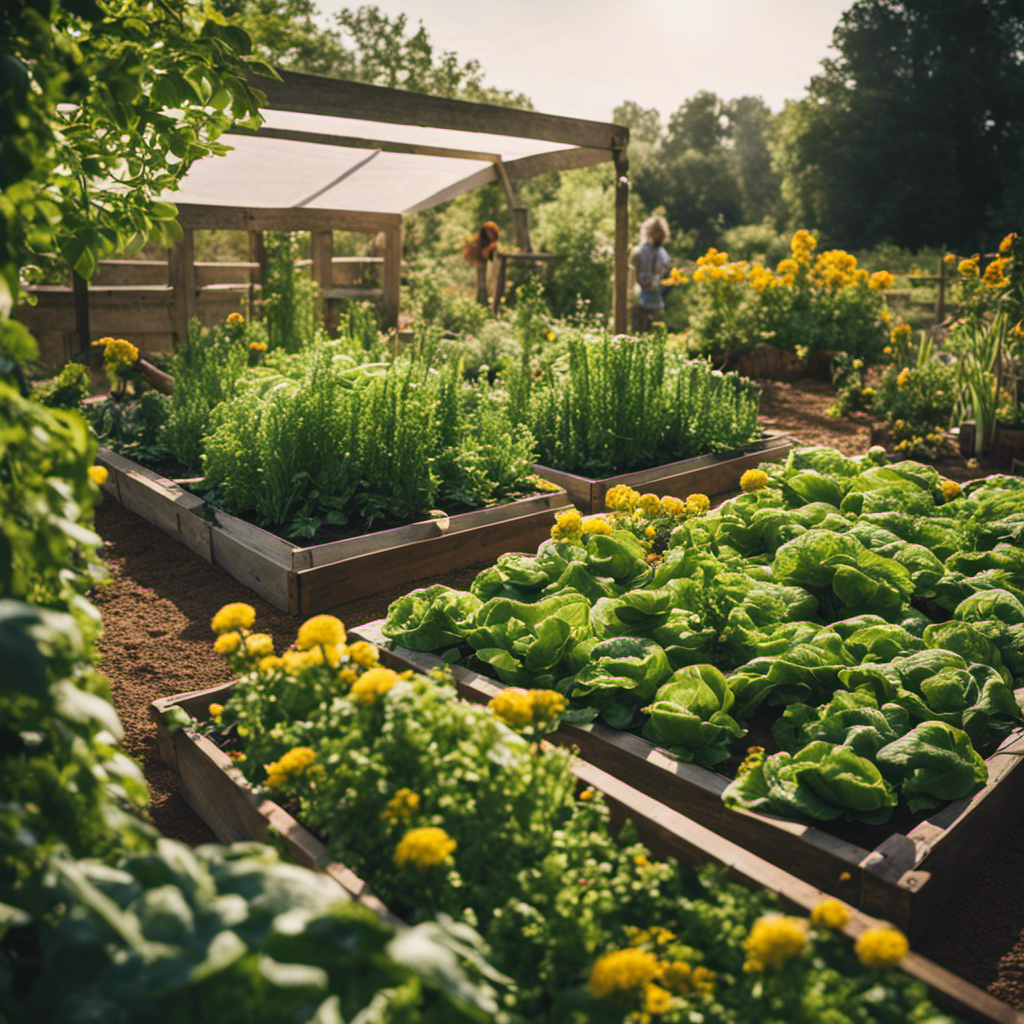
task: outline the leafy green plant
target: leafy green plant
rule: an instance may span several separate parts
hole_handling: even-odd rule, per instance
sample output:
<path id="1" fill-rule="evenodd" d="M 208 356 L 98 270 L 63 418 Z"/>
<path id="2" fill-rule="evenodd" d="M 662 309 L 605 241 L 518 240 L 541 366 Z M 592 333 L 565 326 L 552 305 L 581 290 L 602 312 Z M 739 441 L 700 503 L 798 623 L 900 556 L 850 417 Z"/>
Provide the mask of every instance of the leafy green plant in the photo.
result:
<path id="1" fill-rule="evenodd" d="M 61 409 L 78 409 L 89 392 L 90 386 L 89 372 L 87 366 L 79 362 L 68 362 L 57 375 L 34 385 L 33 396 L 44 406 Z"/>
<path id="2" fill-rule="evenodd" d="M 310 275 L 297 267 L 298 251 L 298 239 L 294 233 L 267 232 L 265 236 L 267 252 L 267 271 L 262 293 L 262 305 L 269 346 L 291 352 L 300 351 L 313 343 L 318 331 L 317 286 Z"/>

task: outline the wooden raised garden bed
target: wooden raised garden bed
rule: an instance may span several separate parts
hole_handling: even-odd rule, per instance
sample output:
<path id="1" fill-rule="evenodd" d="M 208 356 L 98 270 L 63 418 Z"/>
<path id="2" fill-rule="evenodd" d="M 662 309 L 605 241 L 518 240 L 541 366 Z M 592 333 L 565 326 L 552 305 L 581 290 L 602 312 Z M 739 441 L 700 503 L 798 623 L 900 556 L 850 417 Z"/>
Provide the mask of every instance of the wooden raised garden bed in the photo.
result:
<path id="1" fill-rule="evenodd" d="M 467 566 L 494 561 L 504 551 L 533 550 L 551 534 L 552 510 L 567 505 L 566 491 L 560 490 L 519 499 L 505 504 L 313 546 L 299 547 L 269 532 L 212 507 L 171 480 L 102 448 L 96 460 L 110 472 L 103 489 L 124 505 L 279 608 L 294 615 L 309 616 L 388 589 Z"/>
<path id="2" fill-rule="evenodd" d="M 617 485 L 627 485 L 639 491 L 682 497 L 698 492 L 711 497 L 739 488 L 739 479 L 746 470 L 757 467 L 760 463 L 782 461 L 800 442 L 794 438 L 776 433 L 768 433 L 764 439 L 742 449 L 742 453 L 726 457 L 714 455 L 701 456 L 630 473 L 599 479 L 580 476 L 538 464 L 533 467 L 536 474 L 565 489 L 571 502 L 583 513 L 605 512 L 605 496 L 608 490 Z"/>
<path id="3" fill-rule="evenodd" d="M 579 726 L 565 724 L 548 738 L 554 743 L 577 747 L 581 757 L 704 826 L 825 891 L 873 915 L 892 921 L 911 937 L 918 937 L 939 909 L 1024 814 L 1024 727 L 1012 731 L 988 759 L 988 785 L 972 796 L 953 801 L 903 832 L 844 825 L 842 838 L 823 827 L 802 824 L 774 816 L 726 808 L 720 797 L 730 780 L 716 771 L 683 762 L 645 739 L 596 723 Z M 456 664 L 452 666 L 460 694 L 467 699 L 485 703 L 506 686 Z M 441 663 L 438 657 L 398 647 L 387 653 L 391 667 L 428 669 Z M 381 633 L 382 619 L 349 632 L 386 649 L 390 643 Z"/>
<path id="4" fill-rule="evenodd" d="M 253 839 L 274 844 L 300 864 L 326 873 L 350 896 L 394 922 L 396 918 L 363 880 L 342 864 L 325 862 L 325 847 L 280 805 L 259 795 L 234 766 L 226 754 L 209 739 L 186 727 L 171 734 L 164 724 L 164 714 L 176 705 L 198 720 L 208 717 L 209 704 L 226 701 L 234 683 L 164 698 L 150 704 L 150 713 L 156 723 L 161 756 L 178 775 L 182 795 L 222 842 Z M 809 913 L 826 895 L 819 889 L 737 845 L 592 764 L 580 760 L 573 769 L 580 785 L 602 791 L 616 821 L 632 820 L 642 841 L 659 857 L 672 858 L 693 869 L 711 861 L 729 866 L 729 878 L 752 888 L 764 888 L 779 894 L 786 909 Z M 966 1021 L 1006 1024 L 1024 1024 L 1024 1014 L 912 951 L 902 960 L 902 970 L 926 984 L 933 1000 L 940 1008 Z M 855 910 L 844 932 L 853 939 L 877 920 Z M 382 650 L 382 662 L 402 666 L 402 660 Z M 481 699 L 460 685 L 464 696 Z"/>

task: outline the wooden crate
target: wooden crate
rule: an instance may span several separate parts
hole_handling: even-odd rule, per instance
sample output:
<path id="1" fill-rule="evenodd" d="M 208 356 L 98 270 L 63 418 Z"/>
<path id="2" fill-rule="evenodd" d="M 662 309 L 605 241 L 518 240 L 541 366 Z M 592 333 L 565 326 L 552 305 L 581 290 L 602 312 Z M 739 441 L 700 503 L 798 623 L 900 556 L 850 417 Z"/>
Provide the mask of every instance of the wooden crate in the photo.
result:
<path id="1" fill-rule="evenodd" d="M 152 702 L 149 711 L 157 726 L 158 743 L 162 758 L 178 775 L 182 795 L 222 842 L 250 839 L 272 843 L 305 867 L 325 872 L 344 892 L 393 922 L 397 920 L 370 887 L 343 864 L 325 861 L 326 848 L 283 808 L 256 792 L 213 741 L 186 727 L 170 734 L 164 723 L 165 712 L 177 705 L 199 721 L 208 717 L 210 703 L 224 703 L 234 684 L 230 683 L 209 689 L 175 695 Z M 779 895 L 785 908 L 806 914 L 826 896 L 823 891 L 712 831 L 590 763 L 578 761 L 573 769 L 580 785 L 602 791 L 611 809 L 613 822 L 632 821 L 642 841 L 659 857 L 674 858 L 691 869 L 710 862 L 727 865 L 730 879 L 752 888 L 765 888 Z M 902 969 L 928 986 L 931 997 L 940 1008 L 966 1021 L 993 1024 L 1024 1024 L 1024 1014 L 912 951 L 902 960 Z M 844 931 L 852 940 L 879 920 L 855 909 Z M 401 662 L 381 651 L 382 661 Z"/>
<path id="2" fill-rule="evenodd" d="M 639 491 L 681 497 L 696 493 L 712 496 L 736 489 L 743 473 L 763 462 L 777 462 L 785 458 L 792 449 L 801 443 L 794 438 L 776 433 L 769 433 L 763 440 L 744 449 L 742 454 L 729 457 L 707 455 L 662 465 L 645 470 L 599 479 L 579 476 L 539 464 L 532 467 L 538 475 L 565 489 L 571 502 L 583 513 L 605 512 L 605 495 L 610 488 L 619 485 L 627 485 Z"/>
<path id="3" fill-rule="evenodd" d="M 567 492 L 558 490 L 482 509 L 313 546 L 300 547 L 240 519 L 213 508 L 171 480 L 103 448 L 96 460 L 110 472 L 103 489 L 119 502 L 230 575 L 280 609 L 296 616 L 309 616 L 391 588 L 476 564 L 491 563 L 503 552 L 520 550 L 532 553 L 549 535 L 554 519 L 551 511 L 567 505 Z"/>
<path id="4" fill-rule="evenodd" d="M 941 907 L 1024 814 L 1024 727 L 1013 731 L 987 760 L 989 779 L 985 787 L 972 796 L 953 801 L 903 833 L 845 825 L 842 838 L 824 826 L 806 825 L 769 815 L 729 809 L 720 800 L 729 779 L 715 771 L 684 762 L 646 740 L 596 722 L 585 726 L 564 725 L 549 738 L 555 743 L 576 747 L 585 760 L 699 822 L 704 826 L 825 891 L 871 914 L 891 920 L 912 937 L 918 937 Z M 505 688 L 503 684 L 459 666 L 452 666 L 460 693 L 467 699 L 484 702 Z M 394 666 L 423 670 L 441 664 L 436 656 L 398 648 L 388 652 L 388 662 Z M 386 647 L 391 643 L 381 633 L 382 619 L 350 631 L 350 635 Z M 847 837 L 858 832 L 876 837 L 858 843 Z"/>

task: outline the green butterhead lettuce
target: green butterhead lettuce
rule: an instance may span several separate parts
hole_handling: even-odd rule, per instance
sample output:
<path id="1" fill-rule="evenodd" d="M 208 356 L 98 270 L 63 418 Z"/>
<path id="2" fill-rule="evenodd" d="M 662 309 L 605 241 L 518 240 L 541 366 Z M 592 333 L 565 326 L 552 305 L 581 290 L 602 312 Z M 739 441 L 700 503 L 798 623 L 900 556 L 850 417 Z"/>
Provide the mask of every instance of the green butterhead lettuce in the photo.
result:
<path id="1" fill-rule="evenodd" d="M 430 587 L 415 590 L 390 604 L 382 633 L 408 649 L 419 651 L 436 651 L 459 644 L 472 627 L 474 616 L 482 603 L 475 595 L 437 584 Z"/>

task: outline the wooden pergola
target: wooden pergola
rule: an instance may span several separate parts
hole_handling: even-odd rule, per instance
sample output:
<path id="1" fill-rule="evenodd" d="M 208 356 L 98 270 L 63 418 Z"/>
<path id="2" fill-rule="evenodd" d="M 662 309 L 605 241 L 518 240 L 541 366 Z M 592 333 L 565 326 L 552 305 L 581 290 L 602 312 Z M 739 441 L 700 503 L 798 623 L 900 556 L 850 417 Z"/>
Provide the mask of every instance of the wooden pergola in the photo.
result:
<path id="1" fill-rule="evenodd" d="M 264 231 L 311 231 L 314 277 L 326 292 L 332 285 L 332 231 L 384 233 L 382 294 L 385 326 L 395 326 L 398 317 L 403 216 L 441 203 L 487 183 L 498 182 L 510 207 L 519 252 L 531 253 L 526 210 L 516 203 L 515 182 L 543 173 L 567 170 L 612 161 L 615 170 L 614 323 L 616 333 L 626 331 L 628 253 L 628 129 L 617 125 L 442 98 L 313 75 L 281 71 L 281 81 L 253 77 L 252 84 L 266 94 L 265 123 L 257 132 L 233 128 L 232 154 L 195 165 L 177 192 L 164 197 L 177 203 L 183 239 L 170 256 L 170 282 L 174 289 L 174 323 L 181 338 L 195 310 L 194 230 L 219 229 L 246 231 L 250 237 L 250 260 L 262 262 Z"/>

